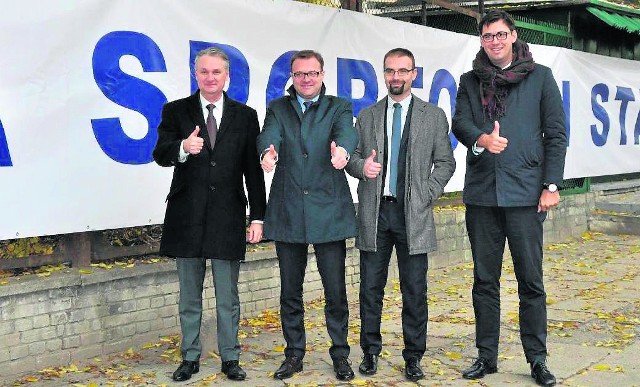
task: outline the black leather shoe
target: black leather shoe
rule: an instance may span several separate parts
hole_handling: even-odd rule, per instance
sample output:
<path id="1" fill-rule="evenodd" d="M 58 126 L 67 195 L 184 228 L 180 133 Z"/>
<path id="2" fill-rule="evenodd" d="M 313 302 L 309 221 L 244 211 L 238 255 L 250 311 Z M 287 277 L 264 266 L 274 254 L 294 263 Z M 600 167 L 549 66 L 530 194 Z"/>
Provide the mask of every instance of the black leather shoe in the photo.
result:
<path id="1" fill-rule="evenodd" d="M 233 380 L 240 381 L 245 380 L 246 374 L 244 370 L 240 366 L 238 360 L 232 360 L 230 361 L 226 361 L 222 362 L 221 371 L 226 375 L 228 379 Z"/>
<path id="2" fill-rule="evenodd" d="M 276 370 L 274 374 L 274 378 L 279 379 L 285 379 L 290 377 L 294 375 L 294 374 L 303 370 L 303 365 L 302 358 L 297 356 L 288 356 L 285 360 L 280 367 Z"/>
<path id="3" fill-rule="evenodd" d="M 347 381 L 354 379 L 354 373 L 350 365 L 350 363 L 347 357 L 336 358 L 333 362 L 334 371 L 338 380 Z"/>
<path id="4" fill-rule="evenodd" d="M 480 357 L 475 360 L 473 364 L 462 372 L 462 376 L 467 379 L 479 379 L 483 377 L 488 374 L 492 374 L 497 372 L 497 365 L 491 365 L 490 361 L 484 358 Z"/>
<path id="5" fill-rule="evenodd" d="M 183 360 L 177 370 L 173 373 L 172 378 L 175 381 L 184 381 L 188 380 L 195 374 L 199 372 L 199 361 L 193 361 Z"/>
<path id="6" fill-rule="evenodd" d="M 556 383 L 556 379 L 554 375 L 550 372 L 546 365 L 545 361 L 539 361 L 531 364 L 531 375 L 535 380 L 538 385 L 543 386 L 554 386 Z"/>
<path id="7" fill-rule="evenodd" d="M 412 358 L 405 361 L 405 375 L 407 379 L 414 382 L 424 378 L 424 373 L 420 366 L 420 360 L 416 358 Z"/>
<path id="8" fill-rule="evenodd" d="M 377 372 L 378 356 L 371 354 L 365 354 L 359 367 L 359 372 L 364 375 L 368 376 L 373 375 Z"/>

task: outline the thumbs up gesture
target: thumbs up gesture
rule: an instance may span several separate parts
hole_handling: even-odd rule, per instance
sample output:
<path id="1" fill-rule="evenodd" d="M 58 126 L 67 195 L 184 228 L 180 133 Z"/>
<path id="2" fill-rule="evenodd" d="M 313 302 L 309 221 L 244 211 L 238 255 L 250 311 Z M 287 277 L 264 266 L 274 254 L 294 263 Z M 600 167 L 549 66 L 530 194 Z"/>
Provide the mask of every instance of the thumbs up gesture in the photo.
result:
<path id="1" fill-rule="evenodd" d="M 365 160 L 363 168 L 363 172 L 366 178 L 373 179 L 377 177 L 382 169 L 382 165 L 376 161 L 377 152 L 373 149 L 372 149 L 371 153 Z"/>
<path id="2" fill-rule="evenodd" d="M 263 152 L 261 160 L 261 167 L 265 172 L 269 172 L 273 171 L 278 160 L 278 155 L 273 144 L 271 144 L 269 148 Z"/>
<path id="3" fill-rule="evenodd" d="M 342 169 L 346 166 L 348 162 L 347 157 L 347 153 L 345 149 L 336 145 L 335 141 L 332 141 L 330 146 L 331 162 L 335 169 Z"/>
<path id="4" fill-rule="evenodd" d="M 504 137 L 500 137 L 500 126 L 498 121 L 494 121 L 494 128 L 491 134 L 483 134 L 477 139 L 477 144 L 492 153 L 497 154 L 501 153 L 507 146 L 508 140 Z"/>
<path id="5" fill-rule="evenodd" d="M 194 155 L 199 154 L 203 148 L 204 142 L 203 138 L 198 136 L 200 130 L 199 126 L 196 126 L 193 132 L 189 136 L 188 138 L 183 141 L 183 150 L 188 153 Z"/>

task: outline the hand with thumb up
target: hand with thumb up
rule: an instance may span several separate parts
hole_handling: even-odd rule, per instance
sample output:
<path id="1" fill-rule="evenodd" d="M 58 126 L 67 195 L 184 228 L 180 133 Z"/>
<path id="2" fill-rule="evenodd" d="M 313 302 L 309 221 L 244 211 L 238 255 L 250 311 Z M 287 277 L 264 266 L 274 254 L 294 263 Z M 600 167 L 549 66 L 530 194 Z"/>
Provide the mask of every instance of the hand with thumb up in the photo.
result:
<path id="1" fill-rule="evenodd" d="M 348 162 L 347 157 L 347 153 L 345 149 L 336 145 L 335 141 L 332 141 L 330 145 L 331 163 L 335 169 L 342 169 L 346 166 Z"/>
<path id="2" fill-rule="evenodd" d="M 372 149 L 371 153 L 365 160 L 363 168 L 363 172 L 366 178 L 370 179 L 374 179 L 378 176 L 382 169 L 382 164 L 376 161 L 376 155 L 377 157 L 376 150 Z"/>
<path id="3" fill-rule="evenodd" d="M 203 147 L 204 143 L 203 138 L 198 136 L 200 130 L 199 126 L 196 126 L 193 132 L 183 142 L 183 150 L 188 153 L 192 155 L 196 155 L 200 153 Z"/>
<path id="4" fill-rule="evenodd" d="M 269 172 L 273 171 L 278 160 L 278 155 L 273 144 L 271 144 L 270 147 L 263 152 L 261 160 L 261 166 L 264 171 Z"/>
<path id="5" fill-rule="evenodd" d="M 491 134 L 482 134 L 479 138 L 478 136 L 477 145 L 484 148 L 488 151 L 492 153 L 497 154 L 501 153 L 507 146 L 508 142 L 507 138 L 500 136 L 500 126 L 498 121 L 494 121 L 494 128 Z"/>

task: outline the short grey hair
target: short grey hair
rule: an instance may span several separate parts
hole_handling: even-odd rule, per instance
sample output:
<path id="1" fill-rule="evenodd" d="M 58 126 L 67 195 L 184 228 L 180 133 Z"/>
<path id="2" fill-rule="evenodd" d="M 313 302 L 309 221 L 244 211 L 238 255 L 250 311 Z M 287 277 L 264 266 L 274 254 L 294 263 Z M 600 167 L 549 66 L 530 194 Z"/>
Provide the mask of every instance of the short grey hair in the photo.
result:
<path id="1" fill-rule="evenodd" d="M 203 56 L 207 56 L 218 57 L 222 59 L 225 63 L 225 67 L 228 72 L 229 68 L 229 58 L 226 53 L 222 50 L 216 47 L 208 47 L 198 52 L 195 57 L 194 62 L 194 68 L 195 68 L 198 60 Z"/>

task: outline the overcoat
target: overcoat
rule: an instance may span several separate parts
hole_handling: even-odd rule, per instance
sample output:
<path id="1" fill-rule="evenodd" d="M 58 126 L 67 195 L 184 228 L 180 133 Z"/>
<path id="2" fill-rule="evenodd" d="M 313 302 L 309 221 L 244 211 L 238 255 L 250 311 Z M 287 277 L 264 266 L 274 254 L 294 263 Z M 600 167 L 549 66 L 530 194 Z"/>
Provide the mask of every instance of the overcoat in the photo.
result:
<path id="1" fill-rule="evenodd" d="M 255 151 L 259 125 L 255 110 L 224 95 L 223 114 L 213 149 L 210 142 L 200 102 L 199 91 L 191 96 L 168 103 L 163 107 L 161 123 L 158 128 L 158 140 L 153 153 L 154 160 L 161 166 L 174 168 L 170 191 L 167 196 L 167 204 L 160 250 L 161 254 L 177 257 L 200 257 L 230 260 L 244 260 L 246 246 L 246 209 L 249 204 L 249 220 L 263 220 L 266 203 L 264 176 Z M 182 140 L 187 138 L 194 130 L 195 126 L 200 126 L 199 136 L 204 138 L 206 144 L 198 155 L 189 155 L 184 164 L 177 161 Z M 248 197 L 245 193 L 243 178 L 246 182 Z"/>
<path id="2" fill-rule="evenodd" d="M 414 95 L 408 129 L 409 133 L 406 158 L 404 200 L 405 221 L 410 255 L 432 252 L 437 249 L 435 227 L 432 206 L 434 202 L 444 192 L 444 187 L 455 171 L 455 161 L 449 136 L 449 125 L 444 111 L 440 108 L 424 101 Z M 356 127 L 360 137 L 358 146 L 347 166 L 348 173 L 359 179 L 358 192 L 358 233 L 355 246 L 361 250 L 375 252 L 377 248 L 376 243 L 376 235 L 382 191 L 383 177 L 382 172 L 374 179 L 366 179 L 363 169 L 365 160 L 371 153 L 372 149 L 376 150 L 378 163 L 386 159 L 385 137 L 387 96 L 374 105 L 362 110 L 357 118 Z"/>
<path id="3" fill-rule="evenodd" d="M 510 89 L 506 101 L 506 114 L 498 120 L 500 129 L 500 136 L 507 138 L 508 144 L 503 152 L 496 154 L 484 151 L 477 155 L 472 152 L 472 147 L 482 133 L 491 134 L 495 123 L 485 118 L 481 100 L 480 81 L 472 71 L 462 74 L 456 101 L 456 109 L 452 122 L 452 130 L 459 141 L 467 147 L 466 170 L 463 198 L 464 203 L 481 206 L 515 207 L 520 206 L 534 206 L 538 204 L 544 183 L 562 184 L 567 142 L 567 137 L 563 105 L 558 87 L 550 69 L 537 63 L 534 70 L 525 78 Z"/>
<path id="4" fill-rule="evenodd" d="M 319 98 L 303 115 L 293 86 L 288 90 L 289 94 L 271 102 L 268 107 L 262 131 L 258 138 L 257 150 L 259 155 L 273 144 L 278 154 L 278 159 L 270 188 L 264 228 L 265 237 L 276 241 L 292 243 L 326 243 L 354 237 L 356 232 L 354 203 L 344 170 L 336 170 L 331 163 L 330 145 L 333 140 L 350 154 L 355 150 L 358 139 L 353 123 L 353 114 L 350 102 L 338 97 L 326 95 L 324 84 Z"/>

